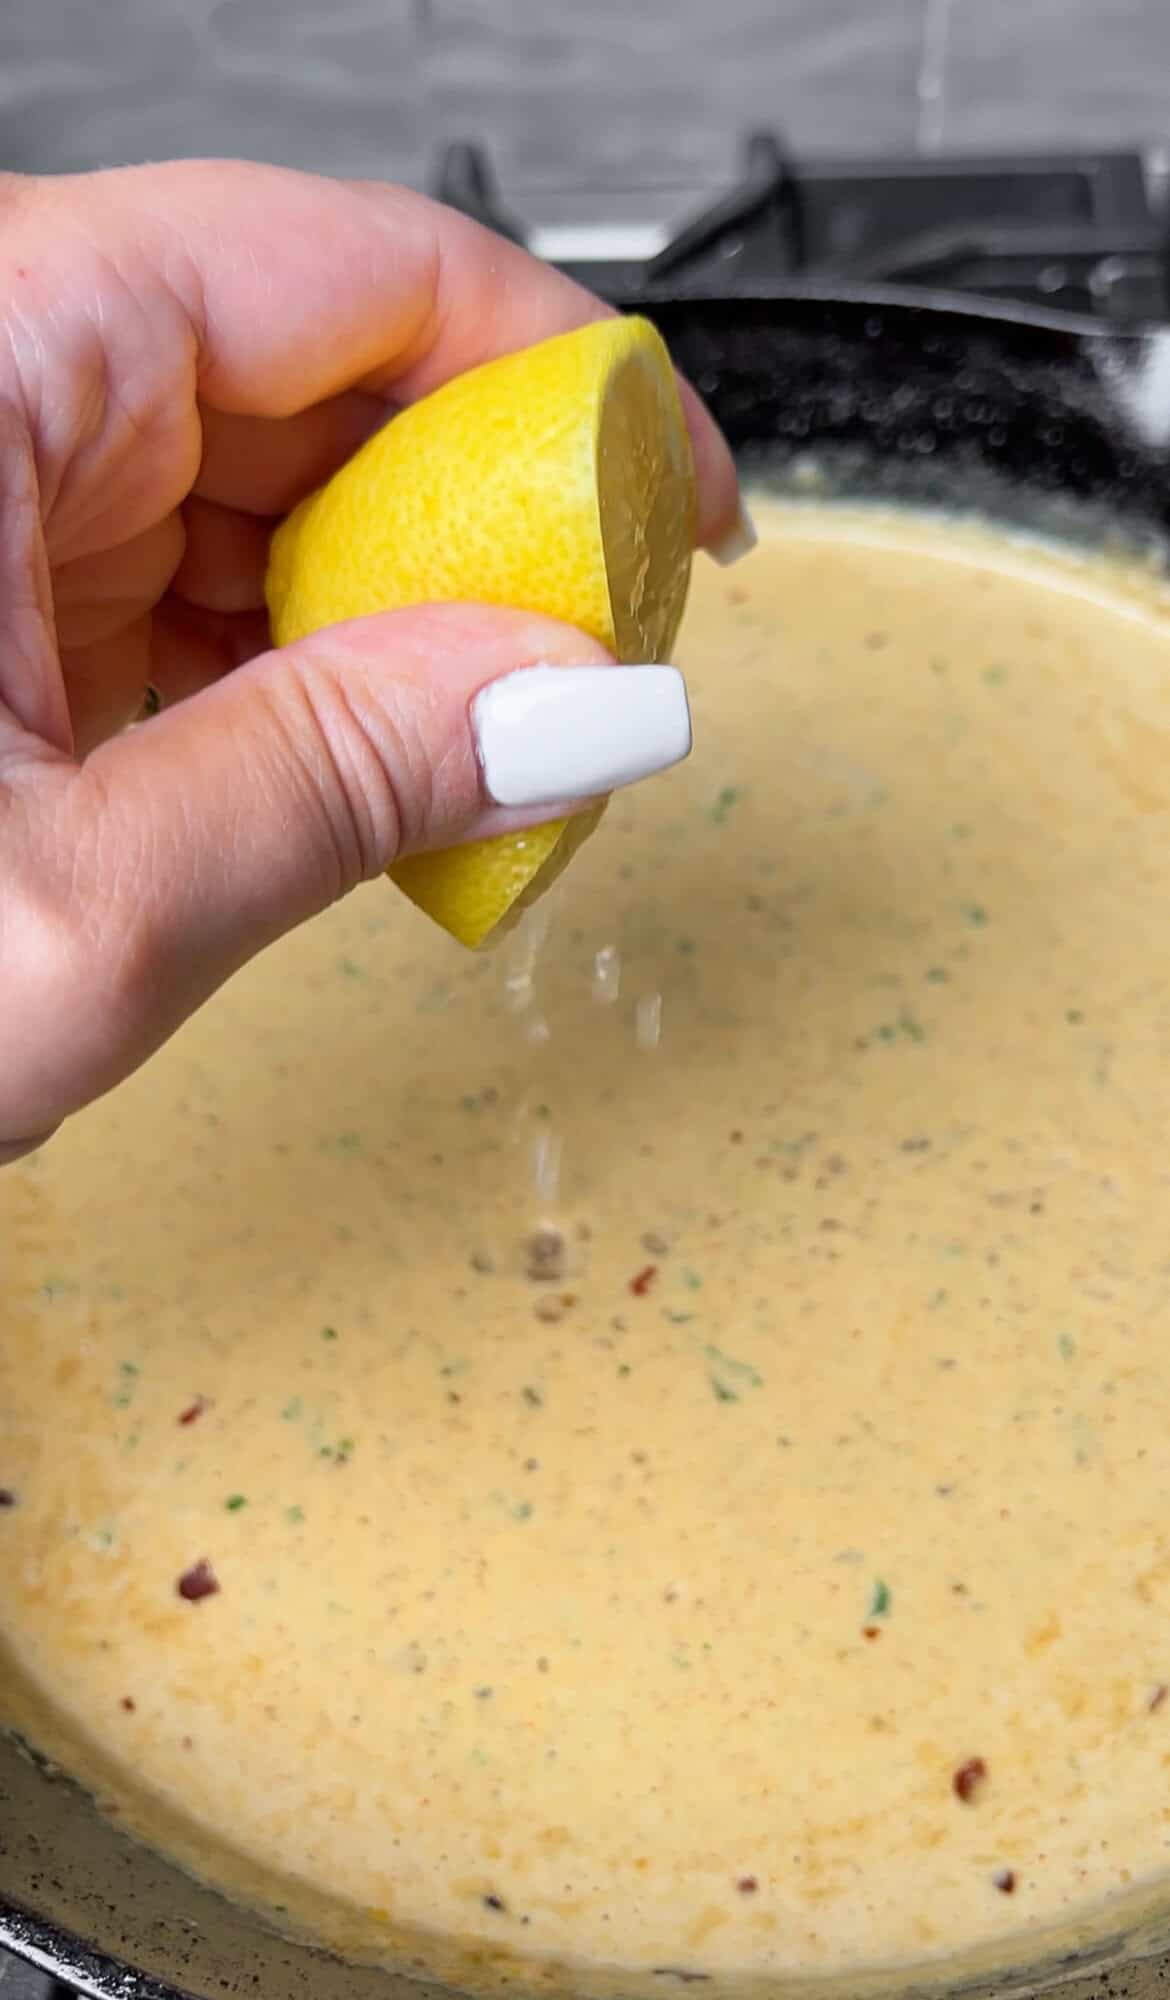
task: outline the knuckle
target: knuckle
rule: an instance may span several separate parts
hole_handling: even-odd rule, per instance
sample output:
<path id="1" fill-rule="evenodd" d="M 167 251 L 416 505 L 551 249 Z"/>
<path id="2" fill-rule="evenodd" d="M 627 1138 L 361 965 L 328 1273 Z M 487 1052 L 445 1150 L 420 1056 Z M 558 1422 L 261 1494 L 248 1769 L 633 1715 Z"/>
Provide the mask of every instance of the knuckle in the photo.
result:
<path id="1" fill-rule="evenodd" d="M 403 847 L 416 817 L 420 770 L 425 772 L 425 759 L 411 733 L 385 703 L 369 701 L 359 680 L 348 680 L 329 659 L 312 652 L 301 661 L 295 683 L 299 711 L 289 732 L 310 808 L 319 814 L 335 877 L 331 892 L 337 896 L 381 872 Z"/>

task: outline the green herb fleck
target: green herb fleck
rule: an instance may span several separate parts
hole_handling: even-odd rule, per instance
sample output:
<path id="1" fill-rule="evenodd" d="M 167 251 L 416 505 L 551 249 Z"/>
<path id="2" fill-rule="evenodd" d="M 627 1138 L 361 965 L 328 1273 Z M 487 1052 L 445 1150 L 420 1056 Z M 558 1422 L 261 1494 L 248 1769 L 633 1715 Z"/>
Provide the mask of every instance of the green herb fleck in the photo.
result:
<path id="1" fill-rule="evenodd" d="M 1074 1025 L 1080 1025 L 1084 1020 L 1084 1013 L 1080 1008 L 1070 1007 L 1065 1010 L 1065 1019 L 1067 1023 Z"/>
<path id="2" fill-rule="evenodd" d="M 632 1371 L 630 1364 L 626 1363 L 620 1363 L 617 1368 L 617 1373 L 619 1377 L 624 1378 L 629 1377 Z"/>
<path id="3" fill-rule="evenodd" d="M 892 1607 L 892 1596 L 888 1586 L 882 1579 L 877 1579 L 874 1584 L 868 1612 L 869 1619 L 888 1617 Z"/>
<path id="4" fill-rule="evenodd" d="M 537 1388 L 531 1385 L 525 1385 L 522 1391 L 523 1400 L 532 1408 L 542 1408 L 544 1400 L 542 1394 Z"/>
<path id="5" fill-rule="evenodd" d="M 532 1503 L 524 1500 L 514 1504 L 511 1510 L 513 1517 L 518 1521 L 525 1521 L 531 1518 L 533 1511 Z"/>
<path id="6" fill-rule="evenodd" d="M 996 686 L 1004 684 L 1008 678 L 1008 670 L 1006 666 L 1000 665 L 989 665 L 982 670 L 982 681 L 989 686 Z"/>
<path id="7" fill-rule="evenodd" d="M 711 1373 L 708 1378 L 713 1392 L 717 1400 L 723 1403 L 731 1403 L 739 1401 L 738 1393 L 715 1375 Z"/>
<path id="8" fill-rule="evenodd" d="M 40 1287 L 41 1296 L 48 1299 L 77 1295 L 81 1288 L 77 1281 L 58 1274 L 49 1274 Z"/>
<path id="9" fill-rule="evenodd" d="M 282 1409 L 280 1414 L 283 1420 L 291 1422 L 299 1419 L 303 1412 L 303 1404 L 301 1396 L 297 1395 L 292 1397 Z"/>
<path id="10" fill-rule="evenodd" d="M 984 927 L 989 920 L 987 908 L 980 903 L 974 902 L 962 905 L 962 913 L 967 921 L 974 927 Z"/>
<path id="11" fill-rule="evenodd" d="M 362 1136 L 358 1131 L 350 1129 L 323 1138 L 318 1141 L 318 1150 L 325 1154 L 353 1154 L 359 1152 L 362 1146 Z"/>
<path id="12" fill-rule="evenodd" d="M 769 1151 L 780 1153 L 797 1161 L 815 1140 L 816 1134 L 806 1134 L 796 1138 L 787 1139 L 777 1136 L 769 1140 Z"/>
<path id="13" fill-rule="evenodd" d="M 140 1370 L 138 1364 L 132 1361 L 122 1361 L 119 1365 L 118 1373 L 120 1379 L 118 1391 L 113 1399 L 116 1408 L 125 1408 L 129 1406 L 135 1394 Z"/>
<path id="14" fill-rule="evenodd" d="M 1066 1361 L 1072 1359 L 1076 1352 L 1076 1343 L 1074 1337 L 1063 1331 L 1057 1338 L 1058 1351 Z"/>
<path id="15" fill-rule="evenodd" d="M 332 1342 L 337 1340 L 339 1336 L 337 1331 L 333 1326 L 326 1325 L 321 1328 L 321 1339 L 327 1342 Z"/>
<path id="16" fill-rule="evenodd" d="M 753 1388 L 763 1387 L 763 1377 L 752 1365 L 735 1359 L 712 1345 L 707 1345 L 704 1350 L 706 1357 L 725 1374 L 729 1374 Z"/>
<path id="17" fill-rule="evenodd" d="M 927 982 L 933 984 L 942 984 L 949 982 L 949 973 L 945 967 L 933 966 L 927 969 L 925 977 Z"/>
<path id="18" fill-rule="evenodd" d="M 880 1023 L 874 1032 L 878 1040 L 887 1045 L 892 1044 L 901 1037 L 916 1043 L 923 1043 L 927 1037 L 927 1031 L 918 1018 L 908 1008 L 903 1008 L 895 1021 Z"/>
<path id="19" fill-rule="evenodd" d="M 701 1276 L 690 1267 L 683 1267 L 681 1274 L 683 1284 L 690 1290 L 695 1291 L 701 1289 L 703 1281 Z"/>
<path id="20" fill-rule="evenodd" d="M 349 957 L 342 957 L 340 961 L 340 969 L 344 977 L 354 980 L 359 980 L 365 977 L 365 968 L 360 965 Z"/>
<path id="21" fill-rule="evenodd" d="M 230 1512 L 238 1512 L 246 1506 L 246 1498 L 243 1494 L 237 1493 L 228 1497 L 225 1502 L 226 1510 Z"/>
<path id="22" fill-rule="evenodd" d="M 711 821 L 717 825 L 723 824 L 742 795 L 740 786 L 726 785 L 720 791 L 710 814 Z"/>
<path id="23" fill-rule="evenodd" d="M 688 956 L 693 955 L 696 949 L 695 941 L 692 938 L 684 937 L 677 940 L 677 944 L 676 948 L 680 955 Z"/>
<path id="24" fill-rule="evenodd" d="M 285 1518 L 291 1525 L 300 1525 L 305 1519 L 303 1508 L 295 1503 L 286 1509 Z"/>

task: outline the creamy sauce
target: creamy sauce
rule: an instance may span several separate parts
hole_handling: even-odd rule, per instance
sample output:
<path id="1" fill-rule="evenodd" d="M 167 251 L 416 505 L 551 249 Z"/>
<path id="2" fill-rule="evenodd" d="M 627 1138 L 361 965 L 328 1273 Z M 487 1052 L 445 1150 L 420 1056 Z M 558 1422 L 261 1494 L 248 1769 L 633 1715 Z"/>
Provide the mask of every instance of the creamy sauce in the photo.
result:
<path id="1" fill-rule="evenodd" d="M 466 957 L 379 884 L 253 966 L 136 1079 L 0 1184 L 6 1262 L 0 1371 L 0 1631 L 7 1653 L 0 1709 L 77 1769 L 128 1822 L 206 1876 L 344 1948 L 487 1985 L 515 1955 L 586 1990 L 664 1990 L 680 1972 L 801 1977 L 989 1951 L 1024 1959 L 1053 1927 L 1091 1927 L 1170 1863 L 1170 979 L 1170 613 L 1156 586 L 958 528 L 774 508 L 759 554 L 731 579 L 701 565 L 684 639 L 699 747 L 687 767 L 618 801 L 564 885 L 542 950 L 531 929 L 494 957 Z"/>

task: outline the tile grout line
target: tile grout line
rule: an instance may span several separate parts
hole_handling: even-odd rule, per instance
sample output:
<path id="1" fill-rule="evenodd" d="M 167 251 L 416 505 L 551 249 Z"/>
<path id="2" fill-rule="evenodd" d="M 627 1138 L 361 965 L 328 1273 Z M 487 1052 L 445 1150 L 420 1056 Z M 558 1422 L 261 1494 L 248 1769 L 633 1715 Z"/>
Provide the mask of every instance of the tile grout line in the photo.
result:
<path id="1" fill-rule="evenodd" d="M 954 0 L 925 0 L 920 55 L 916 79 L 917 118 L 916 141 L 919 152 L 937 152 L 942 142 L 945 109 L 944 79 Z"/>

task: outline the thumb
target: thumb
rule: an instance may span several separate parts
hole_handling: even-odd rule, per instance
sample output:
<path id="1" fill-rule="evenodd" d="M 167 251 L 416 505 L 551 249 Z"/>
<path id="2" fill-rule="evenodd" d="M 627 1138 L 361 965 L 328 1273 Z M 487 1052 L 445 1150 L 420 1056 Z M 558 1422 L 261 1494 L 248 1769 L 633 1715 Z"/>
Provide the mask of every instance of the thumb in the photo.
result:
<path id="1" fill-rule="evenodd" d="M 73 775 L 48 830 L 35 819 L 40 913 L 46 881 L 68 880 L 67 905 L 51 919 L 68 937 L 68 963 L 38 947 L 6 955 L 10 966 L 58 966 L 47 991 L 26 997 L 18 1025 L 24 1055 L 18 1105 L 0 1104 L 0 1138 L 38 1132 L 120 1080 L 251 955 L 402 855 L 529 825 L 679 760 L 691 744 L 685 690 L 674 668 L 615 667 L 602 647 L 569 627 L 536 616 L 480 606 L 440 605 L 386 614 L 334 627 L 253 661 L 204 691 L 104 745 Z"/>

